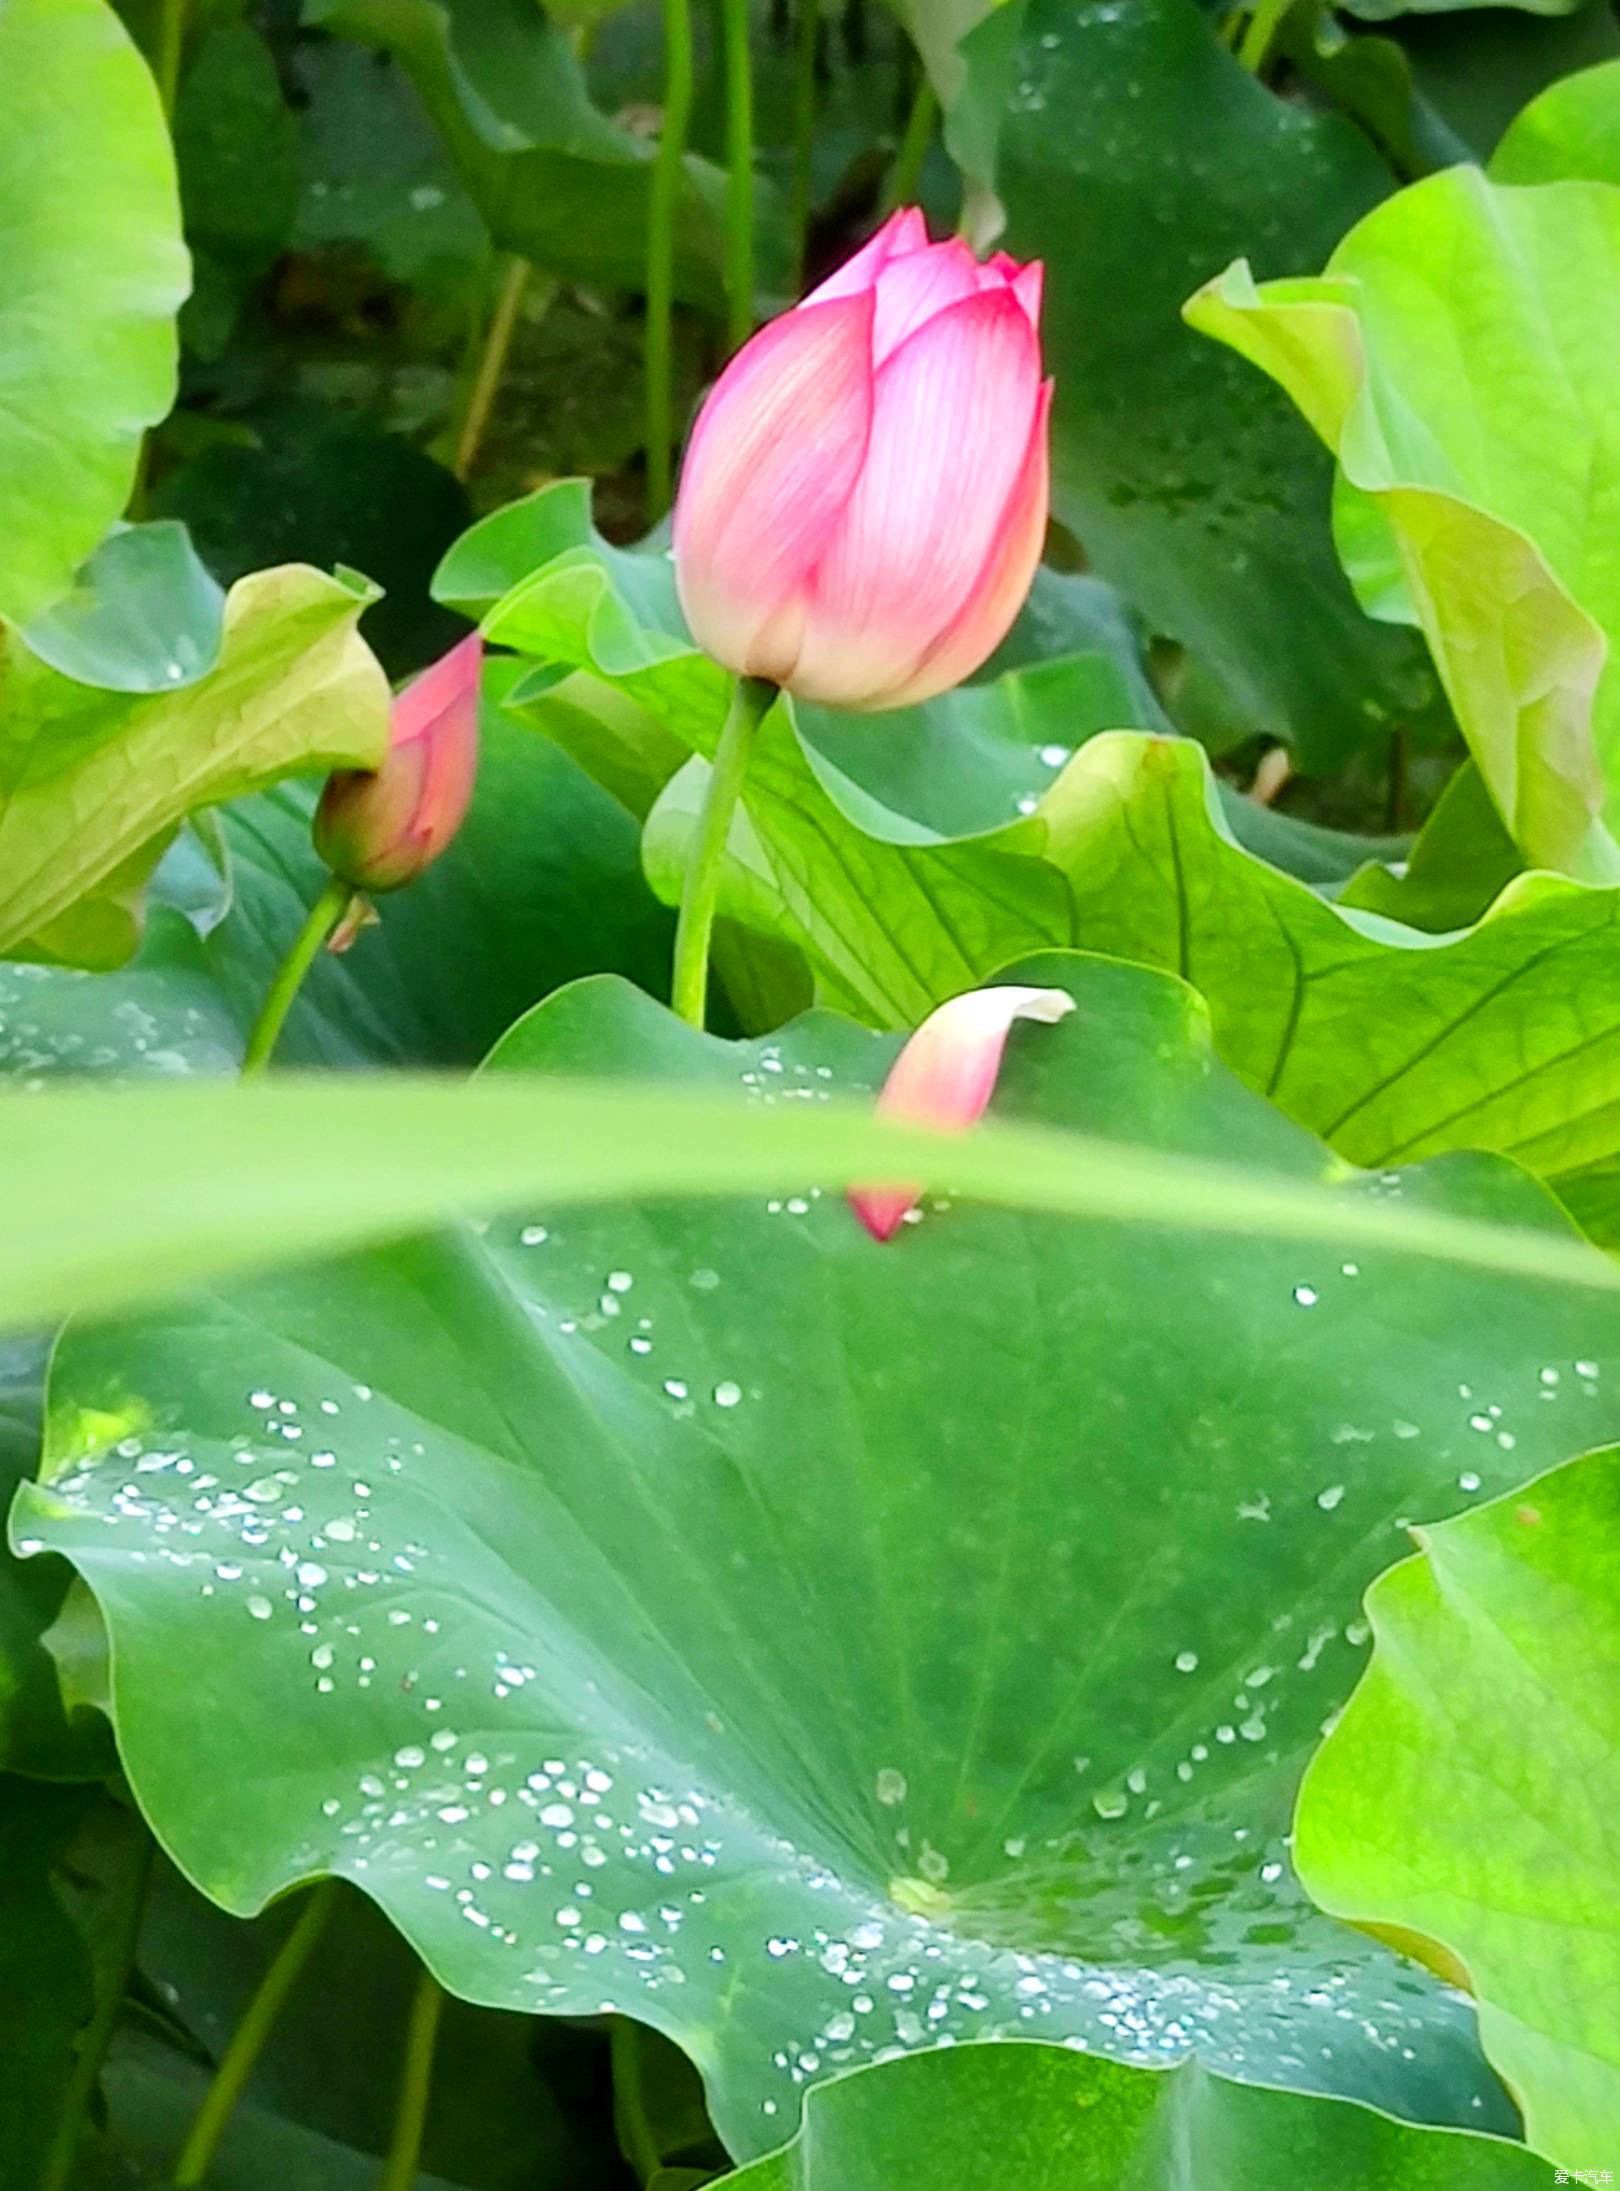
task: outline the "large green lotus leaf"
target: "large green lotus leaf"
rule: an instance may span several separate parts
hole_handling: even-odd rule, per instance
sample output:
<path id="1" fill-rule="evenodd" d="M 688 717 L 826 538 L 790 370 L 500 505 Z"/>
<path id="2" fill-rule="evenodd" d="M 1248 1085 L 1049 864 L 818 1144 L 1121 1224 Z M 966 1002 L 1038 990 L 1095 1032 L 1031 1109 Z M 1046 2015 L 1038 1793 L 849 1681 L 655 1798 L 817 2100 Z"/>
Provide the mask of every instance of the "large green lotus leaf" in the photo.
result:
<path id="1" fill-rule="evenodd" d="M 789 2146 L 724 2178 L 716 2191 L 956 2191 L 960 2185 L 993 2185 L 996 2191 L 1291 2191 L 1302 2183 L 1357 2191 L 1545 2191 L 1547 2167 L 1519 2146 L 1477 2135 L 1404 2126 L 1363 2106 L 1236 2084 L 1193 2063 L 1154 2073 L 1040 2044 L 990 2044 L 912 2056 L 854 2073 L 808 2094 L 805 2128 Z"/>
<path id="2" fill-rule="evenodd" d="M 174 395 L 176 360 L 175 316 L 189 286 L 173 158 L 155 86 L 135 48 L 106 0 L 9 0 L 0 16 L 0 233 L 5 237 L 3 293 L 0 297 L 0 476 L 5 524 L 0 531 L 0 616 L 25 623 L 64 591 L 129 496 L 143 430 L 166 414 Z"/>
<path id="3" fill-rule="evenodd" d="M 1092 569 L 1121 587 L 1155 629 L 1181 641 L 1221 684 L 1229 717 L 1296 747 L 1308 766 L 1321 769 L 1435 704 L 1434 679 L 1409 635 L 1369 628 L 1336 564 L 1327 522 L 1329 469 L 1277 397 L 1192 340 L 1178 317 L 1185 294 L 1214 266 L 1247 249 L 1275 274 L 1311 269 L 1392 185 L 1388 170 L 1352 126 L 1277 98 L 1237 63 L 1195 1 L 1024 0 L 997 10 L 963 45 L 970 81 L 949 122 L 958 157 L 992 183 L 1007 212 L 1007 248 L 1048 262 L 1043 347 L 1057 384 L 1053 423 L 1053 508 L 1084 546 Z"/>
<path id="4" fill-rule="evenodd" d="M 290 773 L 375 764 L 386 747 L 389 695 L 381 669 L 355 628 L 367 596 L 311 568 L 291 564 L 239 581 L 227 599 L 220 661 L 210 674 L 187 685 L 179 662 L 173 691 L 129 694 L 87 689 L 16 649 L 8 659 L 0 726 L 0 953 L 95 966 L 117 965 L 138 941 L 138 895 L 178 822 L 199 808 L 238 796 Z"/>
<path id="5" fill-rule="evenodd" d="M 1295 1842 L 1314 1896 L 1336 1914 L 1409 1944 L 1427 1961 L 1457 1976 L 1479 2000 L 1481 2041 L 1523 2106 L 1528 2137 L 1539 2150 L 1573 2170 L 1612 2160 L 1620 2110 L 1620 1485 L 1620 1453 L 1608 1450 L 1560 1468 L 1520 1494 L 1417 1533 L 1419 1554 L 1382 1576 L 1366 1597 L 1376 1645 L 1371 1665 L 1304 1783 Z"/>
<path id="6" fill-rule="evenodd" d="M 498 243 L 562 277 L 638 290 L 644 283 L 653 148 L 590 105 L 580 64 L 566 33 L 529 0 L 306 0 L 304 19 L 390 51 L 408 71 L 469 192 Z M 688 154 L 683 161 L 675 269 L 677 293 L 690 301 L 715 305 L 722 297 L 724 177 L 713 165 Z M 785 226 L 776 193 L 766 191 L 759 207 L 760 278 L 767 290 L 782 287 L 786 272 Z"/>
<path id="7" fill-rule="evenodd" d="M 1374 1166 L 1471 1146 L 1508 1152 L 1554 1183 L 1596 1237 L 1620 1243 L 1620 1116 L 1608 1088 L 1620 1029 L 1620 981 L 1614 972 L 1615 893 L 1540 874 L 1512 881 L 1478 925 L 1446 939 L 1333 904 L 1233 841 L 1233 802 L 1217 805 L 1207 762 L 1192 743 L 1128 734 L 1094 736 L 1054 773 L 1032 813 L 974 836 L 950 839 L 890 807 L 815 749 L 783 703 L 763 723 L 730 845 L 722 901 L 731 918 L 795 946 L 812 966 L 822 995 L 877 1025 L 904 1026 L 1027 950 L 1068 942 L 1180 973 L 1207 996 L 1222 1056 L 1248 1081 L 1356 1162 Z M 662 615 L 655 589 L 669 584 L 662 560 L 572 546 L 514 589 L 488 618 L 497 637 L 604 680 L 683 746 L 712 752 L 726 702 L 726 681 Z M 668 784 L 648 824 L 646 863 L 664 895 L 675 895 L 703 776 L 693 763 Z M 1434 845 L 1404 887 L 1434 913 Z M 963 800 L 977 779 L 964 761 Z"/>
<path id="8" fill-rule="evenodd" d="M 1461 167 L 1415 185 L 1372 213 L 1338 246 L 1320 279 L 1255 285 L 1241 261 L 1186 307 L 1192 324 L 1230 344 L 1281 382 L 1337 457 L 1351 493 L 1341 534 L 1362 583 L 1386 603 L 1396 573 L 1431 648 L 1480 771 L 1528 860 L 1602 881 L 1620 877 L 1620 679 L 1608 661 L 1620 617 L 1620 557 L 1613 553 L 1609 506 L 1620 493 L 1620 384 L 1601 304 L 1620 273 L 1620 192 L 1579 180 L 1533 189 L 1506 188 Z"/>
<path id="9" fill-rule="evenodd" d="M 1486 2128 L 1512 2121 L 1473 2053 L 1468 2009 L 1381 1948 L 1314 1916 L 1289 1878 L 1284 1834 L 1295 1776 L 1361 1665 L 1357 1596 L 1413 1518 L 1451 1511 L 1611 1429 L 1607 1303 L 1538 1281 L 1449 1275 L 1364 1244 L 1358 1209 L 1515 1222 L 1522 1238 L 1558 1239 L 1550 1204 L 1521 1174 L 1484 1158 L 1334 1191 L 1346 1231 L 1332 1246 L 1195 1236 L 1197 1195 L 1160 1202 L 1161 1225 L 1067 1224 L 954 1205 L 880 1250 L 833 1195 L 748 1192 L 750 1123 L 809 1131 L 827 1094 L 874 1087 L 896 1044 L 822 1014 L 751 1046 L 698 1036 L 622 984 L 582 984 L 520 1022 L 483 1089 L 578 1072 L 691 1082 L 732 1118 L 733 1199 L 537 1208 L 70 1333 L 57 1355 L 46 1480 L 16 1510 L 17 1542 L 65 1551 L 91 1583 L 112 1632 L 120 1748 L 143 1805 L 184 1870 L 228 1908 L 246 1912 L 299 1879 L 336 1870 L 373 1894 L 454 1990 L 488 2002 L 573 2015 L 620 2007 L 674 2036 L 703 2068 L 724 2136 L 746 2158 L 791 2129 L 799 2087 L 886 2050 L 975 2037 L 1065 2038 L 1135 2062 L 1198 2055 L 1234 2076 L 1367 2098 L 1396 2112 Z M 1108 962 L 1051 957 L 1022 969 L 1077 996 L 1071 1019 L 1013 1044 L 1004 1111 L 1312 1183 L 1325 1154 L 1214 1064 L 1196 1000 L 1176 982 Z M 1162 1312 L 1199 1275 L 1169 1349 Z"/>

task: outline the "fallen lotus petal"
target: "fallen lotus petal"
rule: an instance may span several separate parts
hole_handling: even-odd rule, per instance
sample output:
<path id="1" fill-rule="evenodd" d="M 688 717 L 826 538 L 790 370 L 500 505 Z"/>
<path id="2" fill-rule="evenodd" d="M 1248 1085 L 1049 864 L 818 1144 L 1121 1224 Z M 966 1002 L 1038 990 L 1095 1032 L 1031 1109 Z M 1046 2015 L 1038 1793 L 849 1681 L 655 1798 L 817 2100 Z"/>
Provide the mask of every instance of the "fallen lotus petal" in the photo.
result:
<path id="1" fill-rule="evenodd" d="M 999 986 L 968 992 L 937 1008 L 908 1040 L 890 1072 L 877 1101 L 878 1113 L 921 1124 L 965 1130 L 980 1118 L 994 1093 L 1008 1033 L 1015 1020 L 1025 1019 L 1053 1025 L 1074 1010 L 1074 999 L 1063 990 L 1021 986 Z M 853 1189 L 848 1198 L 859 1219 L 878 1241 L 888 1240 L 915 1206 L 922 1189 L 915 1185 Z"/>
<path id="2" fill-rule="evenodd" d="M 377 771 L 343 770 L 328 778 L 314 821 L 316 851 L 332 872 L 358 889 L 375 892 L 401 887 L 438 858 L 457 833 L 470 802 L 477 770 L 479 693 L 483 651 L 481 638 L 474 632 L 427 669 L 398 695 L 391 710 L 389 751 Z"/>
<path id="3" fill-rule="evenodd" d="M 732 360 L 703 407 L 686 458 L 674 520 L 676 575 L 685 614 L 702 648 L 736 673 L 771 680 L 805 699 L 856 710 L 887 709 L 933 697 L 973 673 L 1003 638 L 1029 589 L 1047 527 L 1049 382 L 1043 382 L 1038 328 L 1043 268 L 998 254 L 982 265 L 961 240 L 930 244 L 920 211 L 905 208 L 819 289 L 758 333 Z"/>

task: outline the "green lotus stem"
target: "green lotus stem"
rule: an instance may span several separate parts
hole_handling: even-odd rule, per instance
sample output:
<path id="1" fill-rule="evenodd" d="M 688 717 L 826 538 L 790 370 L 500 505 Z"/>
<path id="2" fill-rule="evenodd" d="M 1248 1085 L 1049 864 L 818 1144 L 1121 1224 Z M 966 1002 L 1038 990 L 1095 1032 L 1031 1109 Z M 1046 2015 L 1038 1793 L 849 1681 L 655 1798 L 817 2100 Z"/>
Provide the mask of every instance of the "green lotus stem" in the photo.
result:
<path id="1" fill-rule="evenodd" d="M 753 331 L 754 243 L 754 149 L 749 0 L 722 0 L 722 25 L 725 66 L 725 94 L 728 173 L 726 207 L 725 281 L 728 301 L 728 332 L 731 349 L 739 349 Z"/>
<path id="2" fill-rule="evenodd" d="M 1238 60 L 1250 73 L 1258 74 L 1263 66 L 1274 38 L 1293 0 L 1256 0 L 1243 32 L 1237 51 Z"/>
<path id="3" fill-rule="evenodd" d="M 472 472 L 485 435 L 506 366 L 519 314 L 533 271 L 532 262 L 518 254 L 511 255 L 482 342 L 478 364 L 457 435 L 451 468 L 456 478 L 465 482 Z"/>
<path id="4" fill-rule="evenodd" d="M 800 0 L 796 27 L 793 121 L 793 160 L 790 207 L 790 222 L 795 290 L 802 290 L 805 281 L 808 233 L 812 203 L 814 134 L 817 108 L 817 72 L 820 44 L 821 0 Z"/>
<path id="5" fill-rule="evenodd" d="M 114 1913 L 111 1956 L 106 1971 L 105 1987 L 80 2043 L 39 2184 L 39 2191 L 65 2191 L 74 2178 L 92 2101 L 101 2076 L 134 1965 L 157 1844 L 138 1820 L 141 1842 Z"/>
<path id="6" fill-rule="evenodd" d="M 751 756 L 754 734 L 777 691 L 767 680 L 739 677 L 712 764 L 686 869 L 676 932 L 671 1001 L 675 1013 L 699 1030 L 705 1024 L 710 950 L 726 843 Z"/>
<path id="7" fill-rule="evenodd" d="M 683 158 L 693 99 L 693 41 L 690 0 L 663 0 L 665 59 L 665 94 L 662 127 L 652 177 L 649 211 L 644 354 L 646 390 L 646 454 L 649 519 L 654 521 L 668 509 L 672 498 L 673 386 L 673 311 L 676 222 Z"/>
<path id="8" fill-rule="evenodd" d="M 323 944 L 351 905 L 355 894 L 351 885 L 335 876 L 328 879 L 277 971 L 250 1032 L 241 1069 L 242 1078 L 249 1078 L 263 1069 L 271 1057 L 292 1004 L 309 969 Z"/>
<path id="9" fill-rule="evenodd" d="M 336 1903 L 339 1882 L 329 1878 L 319 1883 L 306 1898 L 293 1928 L 273 1958 L 228 2045 L 184 2143 L 172 2176 L 175 2191 L 192 2191 L 208 2177 L 222 2139 L 281 2010 L 329 1920 Z"/>
<path id="10" fill-rule="evenodd" d="M 434 1976 L 424 1967 L 420 1974 L 409 2017 L 396 2111 L 389 2149 L 379 2181 L 379 2191 L 411 2191 L 419 2172 L 422 2141 L 429 2103 L 434 2057 L 444 1994 Z"/>
<path id="11" fill-rule="evenodd" d="M 185 30 L 186 0 L 161 0 L 153 71 L 165 118 L 172 121 L 176 103 Z"/>
<path id="12" fill-rule="evenodd" d="M 919 83 L 900 144 L 884 190 L 883 209 L 888 212 L 914 201 L 923 165 L 938 115 L 938 104 L 931 84 L 925 75 Z"/>

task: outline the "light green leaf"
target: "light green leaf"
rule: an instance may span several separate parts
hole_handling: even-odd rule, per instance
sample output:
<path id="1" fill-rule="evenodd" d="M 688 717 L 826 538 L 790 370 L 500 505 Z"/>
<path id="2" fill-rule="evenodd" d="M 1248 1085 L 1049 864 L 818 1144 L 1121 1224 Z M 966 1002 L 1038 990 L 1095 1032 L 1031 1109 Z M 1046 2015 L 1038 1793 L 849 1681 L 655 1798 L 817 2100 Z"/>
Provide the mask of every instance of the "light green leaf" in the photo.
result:
<path id="1" fill-rule="evenodd" d="M 1548 2170 L 1525 2150 L 1494 2139 L 1407 2127 L 1362 2106 L 1235 2084 L 1192 2063 L 1169 2071 L 1135 2069 L 1046 2046 L 991 2044 L 914 2056 L 849 2075 L 808 2095 L 805 2128 L 791 2146 L 723 2178 L 715 2191 L 943 2191 L 946 2185 L 994 2186 L 994 2191 L 1296 2191 L 1301 2183 L 1344 2191 L 1546 2191 Z"/>
<path id="2" fill-rule="evenodd" d="M 1614 1278 L 1525 1177 L 1489 1159 L 1323 1188 L 1324 1152 L 1214 1065 L 1197 1002 L 1175 982 L 1103 961 L 1048 957 L 1019 975 L 1070 987 L 1075 1014 L 1013 1041 L 997 1128 L 950 1143 L 949 1176 L 970 1192 L 989 1178 L 1093 1217 L 1084 1227 L 950 1203 L 880 1249 L 818 1179 L 927 1175 L 937 1140 L 886 1135 L 823 1096 L 869 1096 L 896 1043 L 822 1014 L 735 1048 L 691 1031 L 623 984 L 580 984 L 531 1013 L 471 1089 L 355 1085 L 102 1098 L 99 1133 L 50 1094 L 18 1109 L 76 1132 L 80 1195 L 93 1194 L 102 1301 L 138 1194 L 143 1283 L 379 1229 L 456 1191 L 503 1217 L 68 1334 L 56 1356 L 45 1480 L 16 1509 L 15 1540 L 66 1552 L 93 1587 L 110 1626 L 121 1755 L 141 1801 L 188 1874 L 235 1911 L 327 1869 L 372 1893 L 455 1991 L 564 2015 L 620 2008 L 673 2036 L 703 2068 L 723 2137 L 744 2158 L 790 2132 L 802 2083 L 945 2037 L 1086 2038 L 1093 2050 L 1359 2097 L 1420 2118 L 1508 2129 L 1512 2113 L 1476 2066 L 1467 2009 L 1377 1947 L 1311 1913 L 1291 1884 L 1283 1835 L 1296 1774 L 1357 1673 L 1356 1597 L 1399 1541 L 1397 1523 L 1521 1477 L 1615 1423 L 1607 1300 L 1537 1282 L 1527 1259 Z M 1435 1268 L 1387 1249 L 1443 1236 L 1512 1253 L 1513 1278 Z M 99 1174 L 138 1109 L 144 1178 L 118 1201 Z M 1161 1309 L 1197 1268 L 1196 1306 L 1164 1349 Z M 178 1141 L 214 1182 L 205 1198 L 174 1193 Z M 1258 1228 L 1307 1210 L 1328 1237 L 1263 1238 Z M 222 1164 L 215 1123 L 235 1119 L 243 1153 Z M 1460 1386 L 1502 1409 L 1482 1436 Z M 296 1160 L 276 1129 L 304 1103 Z"/>
<path id="3" fill-rule="evenodd" d="M 1620 183 L 1620 61 L 1606 61 L 1559 80 L 1533 100 L 1514 121 L 1491 156 L 1490 173 L 1494 181 L 1508 185 L 1532 185 L 1571 179 Z"/>
<path id="4" fill-rule="evenodd" d="M 195 681 L 217 665 L 223 634 L 224 593 L 194 552 L 186 527 L 170 520 L 113 528 L 81 569 L 72 589 L 28 625 L 22 636 L 33 655 L 74 682 L 129 693 L 167 692 Z"/>
<path id="5" fill-rule="evenodd" d="M 1531 2144 L 1576 2171 L 1612 2161 L 1620 2107 L 1620 1463 L 1613 1449 L 1561 1467 L 1516 1495 L 1416 1533 L 1419 1553 L 1380 1578 L 1366 1597 L 1376 1645 L 1371 1665 L 1304 1782 L 1297 1823 L 1298 1862 L 1314 1896 L 1336 1915 L 1399 1942 L 1477 1996 L 1482 2043 L 1521 2102 Z M 1552 1364 L 1542 1373 L 1551 1391 L 1570 1370 Z"/>
<path id="6" fill-rule="evenodd" d="M 1186 317 L 1279 380 L 1332 451 L 1362 508 L 1345 513 L 1353 570 L 1387 614 L 1394 559 L 1483 778 L 1527 860 L 1596 880 L 1620 879 L 1620 676 L 1609 661 L 1620 622 L 1620 562 L 1607 516 L 1607 482 L 1620 471 L 1620 373 L 1603 317 L 1603 301 L 1620 276 L 1620 192 L 1588 182 L 1509 190 L 1461 167 L 1416 184 L 1369 215 L 1334 252 L 1321 278 L 1255 285 L 1242 261 L 1192 299 Z"/>
<path id="7" fill-rule="evenodd" d="M 176 365 L 175 317 L 189 285 L 172 154 L 155 87 L 107 0 L 9 0 L 0 14 L 0 234 L 6 239 L 0 298 L 0 479 L 5 485 L 5 523 L 0 535 L 0 616 L 25 624 L 71 585 L 75 571 L 123 509 L 133 480 L 143 430 L 166 414 L 173 397 Z"/>
<path id="8" fill-rule="evenodd" d="M 0 729 L 0 953 L 109 966 L 129 956 L 138 935 L 137 896 L 174 828 L 189 813 L 301 770 L 373 765 L 386 747 L 389 694 L 381 670 L 355 629 L 367 596 L 310 568 L 291 565 L 241 580 L 227 597 L 221 659 L 211 674 L 179 689 L 146 695 L 113 694 L 76 685 L 13 647 L 6 661 Z"/>
<path id="9" fill-rule="evenodd" d="M 1470 760 L 1452 774 L 1400 869 L 1373 861 L 1352 877 L 1336 899 L 1341 908 L 1359 908 L 1437 934 L 1460 930 L 1478 921 L 1523 866 L 1476 768 Z"/>
<path id="10" fill-rule="evenodd" d="M 1327 521 L 1329 469 L 1276 396 L 1191 338 L 1178 316 L 1187 290 L 1240 250 L 1252 251 L 1272 274 L 1311 269 L 1391 185 L 1388 169 L 1351 125 L 1278 98 L 1236 62 L 1195 0 L 1020 0 L 997 10 L 964 43 L 970 83 L 948 120 L 948 138 L 967 169 L 993 186 L 1007 213 L 1006 248 L 1048 264 L 1042 347 L 1057 384 L 1053 420 L 1053 506 L 1099 575 L 1121 588 L 1154 630 L 1182 642 L 1220 688 L 1229 719 L 1292 745 L 1315 770 L 1435 707 L 1434 679 L 1410 635 L 1368 628 L 1334 559 Z"/>

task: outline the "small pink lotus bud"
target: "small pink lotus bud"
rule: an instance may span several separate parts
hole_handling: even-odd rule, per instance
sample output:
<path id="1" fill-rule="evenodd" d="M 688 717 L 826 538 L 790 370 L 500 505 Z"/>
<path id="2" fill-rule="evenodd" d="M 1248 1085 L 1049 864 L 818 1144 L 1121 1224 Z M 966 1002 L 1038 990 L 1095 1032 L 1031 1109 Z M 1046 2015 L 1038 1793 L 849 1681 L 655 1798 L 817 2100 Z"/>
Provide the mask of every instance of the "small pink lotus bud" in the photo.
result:
<path id="1" fill-rule="evenodd" d="M 315 848 L 332 873 L 361 890 L 383 893 L 413 880 L 447 848 L 466 814 L 477 770 L 479 687 L 483 648 L 475 632 L 423 672 L 395 698 L 391 714 L 389 750 L 378 769 L 335 771 L 326 784 L 314 821 Z"/>
<path id="2" fill-rule="evenodd" d="M 1042 379 L 1038 325 L 1043 268 L 998 255 L 982 265 L 960 240 L 930 245 L 920 211 L 905 209 L 813 294 L 758 332 L 730 362 L 703 407 L 686 456 L 673 524 L 679 597 L 696 640 L 712 658 L 739 674 L 771 680 L 808 700 L 859 711 L 898 707 L 944 692 L 977 669 L 1004 636 L 1025 597 L 1040 556 L 1048 510 L 1048 419 L 1052 385 Z"/>
<path id="3" fill-rule="evenodd" d="M 964 1131 L 981 1117 L 994 1092 L 1010 1027 L 1019 1018 L 1054 1024 L 1074 1010 L 1074 999 L 1063 990 L 1001 985 L 968 992 L 935 1009 L 907 1041 L 886 1080 L 875 1106 L 879 1113 L 914 1123 Z M 848 1197 L 857 1216 L 878 1242 L 888 1240 L 915 1206 L 922 1189 L 916 1186 L 853 1189 Z"/>

